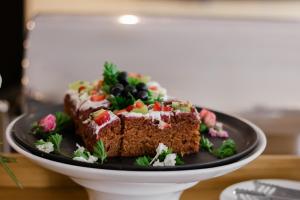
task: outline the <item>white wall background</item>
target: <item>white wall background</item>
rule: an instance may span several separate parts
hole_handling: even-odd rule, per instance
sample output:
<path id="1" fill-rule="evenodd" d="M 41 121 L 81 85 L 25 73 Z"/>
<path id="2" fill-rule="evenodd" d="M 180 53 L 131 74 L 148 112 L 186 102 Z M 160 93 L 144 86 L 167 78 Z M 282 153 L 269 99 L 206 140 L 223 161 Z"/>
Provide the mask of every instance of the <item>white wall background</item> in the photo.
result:
<path id="1" fill-rule="evenodd" d="M 35 18 L 35 27 L 29 34 L 26 57 L 29 61 L 29 66 L 26 70 L 24 82 L 28 82 L 28 90 L 41 93 L 44 98 L 50 101 L 62 102 L 63 94 L 69 82 L 79 79 L 93 80 L 100 77 L 102 72 L 102 65 L 106 60 L 115 62 L 121 69 L 150 75 L 168 89 L 170 95 L 188 99 L 197 104 L 228 112 L 233 112 L 251 109 L 256 106 L 264 106 L 280 108 L 300 108 L 300 23 L 296 22 L 270 21 L 228 20 L 188 18 L 141 17 L 141 23 L 134 25 L 123 25 L 118 23 L 117 16 L 66 16 L 45 15 Z"/>

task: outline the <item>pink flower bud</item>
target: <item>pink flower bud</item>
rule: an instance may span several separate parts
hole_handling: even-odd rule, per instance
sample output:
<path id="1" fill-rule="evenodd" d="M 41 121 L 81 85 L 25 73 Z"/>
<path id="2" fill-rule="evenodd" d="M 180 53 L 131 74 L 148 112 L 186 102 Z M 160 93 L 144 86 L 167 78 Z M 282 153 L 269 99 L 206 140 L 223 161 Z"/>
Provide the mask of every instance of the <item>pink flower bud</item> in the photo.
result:
<path id="1" fill-rule="evenodd" d="M 216 124 L 216 115 L 212 112 L 208 111 L 204 117 L 204 118 L 203 120 L 207 127 L 211 128 L 215 126 Z"/>
<path id="2" fill-rule="evenodd" d="M 206 115 L 209 111 L 208 110 L 203 108 L 200 112 L 199 115 L 201 120 L 203 120 Z"/>
<path id="3" fill-rule="evenodd" d="M 43 131 L 48 132 L 54 131 L 56 127 L 56 117 L 52 114 L 50 114 L 40 120 L 39 122 L 39 126 L 43 128 Z"/>

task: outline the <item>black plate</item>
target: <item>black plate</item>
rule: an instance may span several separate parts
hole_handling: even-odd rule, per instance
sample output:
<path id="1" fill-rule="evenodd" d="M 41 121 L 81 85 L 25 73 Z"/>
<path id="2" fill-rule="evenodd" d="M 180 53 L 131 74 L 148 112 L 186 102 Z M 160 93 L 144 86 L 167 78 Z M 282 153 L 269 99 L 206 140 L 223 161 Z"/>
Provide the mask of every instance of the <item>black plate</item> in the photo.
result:
<path id="1" fill-rule="evenodd" d="M 25 150 L 31 153 L 44 158 L 55 161 L 73 165 L 95 168 L 118 170 L 152 171 L 175 170 L 179 170 L 196 169 L 214 167 L 236 162 L 249 154 L 256 146 L 258 142 L 257 134 L 253 128 L 244 122 L 236 118 L 219 112 L 215 112 L 218 120 L 224 124 L 224 128 L 228 131 L 230 136 L 237 144 L 237 151 L 238 153 L 230 157 L 223 159 L 218 159 L 207 152 L 201 150 L 199 153 L 184 156 L 183 160 L 185 164 L 172 167 L 142 167 L 134 165 L 135 158 L 125 158 L 121 157 L 115 158 L 110 158 L 103 165 L 86 163 L 72 160 L 71 157 L 53 154 L 47 154 L 40 151 L 35 148 L 34 143 L 36 139 L 30 132 L 31 124 L 45 115 L 51 113 L 62 110 L 62 106 L 52 106 L 36 113 L 26 115 L 18 120 L 13 127 L 13 137 L 17 144 Z M 81 140 L 75 136 L 72 129 L 64 131 L 63 136 L 63 140 L 61 150 L 65 155 L 71 155 L 76 148 L 75 144 L 77 143 L 82 144 Z M 211 138 L 207 136 L 217 148 L 221 144 L 223 140 L 219 138 Z"/>

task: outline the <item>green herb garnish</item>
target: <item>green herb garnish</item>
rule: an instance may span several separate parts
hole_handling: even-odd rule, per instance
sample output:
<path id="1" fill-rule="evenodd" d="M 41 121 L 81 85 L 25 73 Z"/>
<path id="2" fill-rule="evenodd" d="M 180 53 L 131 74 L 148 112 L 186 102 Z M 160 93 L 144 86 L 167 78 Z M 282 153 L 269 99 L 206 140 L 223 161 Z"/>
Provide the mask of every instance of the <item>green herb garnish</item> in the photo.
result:
<path id="1" fill-rule="evenodd" d="M 202 148 L 210 153 L 215 156 L 219 158 L 225 158 L 233 155 L 237 152 L 236 149 L 236 145 L 234 141 L 235 140 L 230 139 L 224 140 L 222 144 L 219 148 L 215 149 L 214 150 L 214 146 L 209 139 L 203 136 L 201 136 L 200 145 L 201 143 L 201 148 Z"/>
<path id="2" fill-rule="evenodd" d="M 105 61 L 103 75 L 104 79 L 103 86 L 102 90 L 106 92 L 108 95 L 110 92 L 110 88 L 116 84 L 117 83 L 118 83 L 117 77 L 119 72 L 116 65 L 112 63 L 106 62 Z"/>
<path id="3" fill-rule="evenodd" d="M 107 158 L 107 154 L 105 148 L 105 146 L 102 140 L 99 140 L 94 147 L 94 151 L 93 155 L 96 157 L 97 157 L 101 160 L 101 164 L 103 164 L 103 163 L 106 159 Z"/>
<path id="4" fill-rule="evenodd" d="M 183 165 L 184 163 L 184 162 L 181 156 L 177 155 L 175 161 L 176 159 L 176 165 Z"/>
<path id="5" fill-rule="evenodd" d="M 204 132 L 208 131 L 208 128 L 206 124 L 202 123 L 201 122 L 200 127 L 199 129 L 200 133 L 204 133 Z"/>
<path id="6" fill-rule="evenodd" d="M 216 157 L 220 158 L 224 158 L 234 155 L 236 152 L 236 146 L 235 142 L 231 139 L 226 139 L 228 140 L 223 141 L 222 145 L 217 149 L 213 151 L 213 153 Z"/>
<path id="7" fill-rule="evenodd" d="M 55 132 L 59 132 L 63 130 L 67 124 L 69 124 L 71 121 L 71 119 L 66 113 L 62 112 L 57 112 L 55 113 L 56 121 L 56 127 Z"/>
<path id="8" fill-rule="evenodd" d="M 61 135 L 57 133 L 54 134 L 49 136 L 48 141 L 52 143 L 54 147 L 54 149 L 56 152 L 60 152 L 60 147 L 62 140 L 62 135 Z"/>
<path id="9" fill-rule="evenodd" d="M 113 96 L 109 97 L 108 101 L 109 100 L 110 101 L 111 105 L 110 109 L 113 110 L 120 110 L 127 107 L 127 106 L 131 105 L 135 102 L 135 98 L 131 95 L 131 97 L 127 98 L 120 96 L 115 96 L 117 97 Z"/>
<path id="10" fill-rule="evenodd" d="M 213 152 L 213 143 L 207 138 L 203 136 L 201 136 L 200 143 L 202 149 L 206 150 L 211 153 Z"/>
<path id="11" fill-rule="evenodd" d="M 159 161 L 164 161 L 164 160 L 167 155 L 172 153 L 172 149 L 168 148 L 168 149 L 163 151 L 158 157 Z"/>
<path id="12" fill-rule="evenodd" d="M 14 182 L 19 188 L 23 188 L 23 186 L 22 185 L 13 172 L 7 164 L 8 163 L 16 162 L 16 160 L 12 158 L 5 157 L 0 155 L 0 164 L 3 168 L 5 171 Z"/>
<path id="13" fill-rule="evenodd" d="M 129 84 L 130 85 L 135 86 L 142 81 L 138 78 L 134 77 L 128 77 L 127 80 Z"/>
<path id="14" fill-rule="evenodd" d="M 138 157 L 135 162 L 136 165 L 143 166 L 150 166 L 151 157 L 147 156 L 140 156 L 142 157 Z"/>
<path id="15" fill-rule="evenodd" d="M 85 149 L 86 148 L 82 149 L 78 148 L 75 152 L 74 150 L 73 157 L 73 158 L 76 157 L 82 157 L 87 160 L 89 160 L 87 159 L 91 156 L 90 152 Z"/>

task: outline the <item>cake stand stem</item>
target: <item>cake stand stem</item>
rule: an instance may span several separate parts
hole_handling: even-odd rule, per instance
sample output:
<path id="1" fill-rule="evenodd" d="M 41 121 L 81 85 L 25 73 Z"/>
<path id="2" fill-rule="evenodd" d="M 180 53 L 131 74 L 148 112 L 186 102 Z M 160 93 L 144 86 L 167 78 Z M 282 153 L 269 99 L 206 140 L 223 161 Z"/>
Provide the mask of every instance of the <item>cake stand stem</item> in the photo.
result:
<path id="1" fill-rule="evenodd" d="M 129 195 L 106 193 L 93 190 L 89 189 L 87 189 L 88 194 L 89 196 L 89 200 L 179 200 L 180 196 L 182 192 L 176 192 L 163 194 L 149 195 Z"/>

